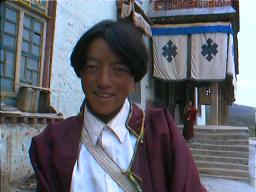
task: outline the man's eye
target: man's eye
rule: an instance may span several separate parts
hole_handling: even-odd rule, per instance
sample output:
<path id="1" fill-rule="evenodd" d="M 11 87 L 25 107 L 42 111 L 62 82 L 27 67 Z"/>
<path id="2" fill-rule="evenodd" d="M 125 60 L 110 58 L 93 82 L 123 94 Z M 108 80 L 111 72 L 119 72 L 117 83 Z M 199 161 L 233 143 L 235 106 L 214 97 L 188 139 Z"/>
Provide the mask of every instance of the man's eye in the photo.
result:
<path id="1" fill-rule="evenodd" d="M 125 67 L 115 67 L 114 70 L 116 73 L 129 73 L 129 69 Z"/>
<path id="2" fill-rule="evenodd" d="M 98 66 L 94 65 L 86 65 L 85 67 L 85 71 L 88 72 L 96 72 L 98 70 Z"/>

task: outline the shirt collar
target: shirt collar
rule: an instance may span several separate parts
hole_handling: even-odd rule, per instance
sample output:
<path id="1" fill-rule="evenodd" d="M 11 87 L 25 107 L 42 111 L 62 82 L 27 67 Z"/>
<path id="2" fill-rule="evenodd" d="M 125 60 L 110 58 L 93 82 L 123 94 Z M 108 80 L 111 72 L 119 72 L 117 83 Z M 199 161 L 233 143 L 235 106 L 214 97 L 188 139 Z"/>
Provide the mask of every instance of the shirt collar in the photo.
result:
<path id="1" fill-rule="evenodd" d="M 96 145 L 97 142 L 104 128 L 108 128 L 115 133 L 115 134 L 120 142 L 123 143 L 126 136 L 128 132 L 128 130 L 126 127 L 126 121 L 129 115 L 130 109 L 130 102 L 126 99 L 121 109 L 117 115 L 111 120 L 106 124 L 93 115 L 90 111 L 86 110 L 85 106 L 84 113 L 84 121 L 83 128 L 86 128 L 94 145 Z"/>

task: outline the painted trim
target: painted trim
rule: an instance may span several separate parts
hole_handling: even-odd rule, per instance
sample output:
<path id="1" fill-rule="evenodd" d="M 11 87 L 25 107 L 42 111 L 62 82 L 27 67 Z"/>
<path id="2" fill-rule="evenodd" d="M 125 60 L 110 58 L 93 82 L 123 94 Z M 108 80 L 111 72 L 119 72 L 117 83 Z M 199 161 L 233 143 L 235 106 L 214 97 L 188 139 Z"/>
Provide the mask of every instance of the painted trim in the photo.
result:
<path id="1" fill-rule="evenodd" d="M 46 14 L 47 13 L 41 12 L 35 8 L 34 8 L 30 6 L 26 3 L 21 0 L 16 0 L 16 1 L 15 3 L 23 7 L 28 10 L 33 12 L 34 13 L 39 15 L 47 19 L 51 19 L 51 17 Z M 46 10 L 48 9 L 48 3 L 47 1 Z"/>
<path id="2" fill-rule="evenodd" d="M 217 32 L 224 33 L 232 33 L 233 35 L 233 31 L 231 27 L 231 26 L 216 25 L 214 26 L 198 26 L 182 27 L 164 28 L 158 28 L 152 27 L 152 35 L 154 36 L 173 35 L 185 35 L 191 34 L 210 33 L 219 33 Z"/>
<path id="3" fill-rule="evenodd" d="M 134 160 L 138 151 L 138 146 L 143 143 L 144 131 L 145 133 L 144 129 L 145 115 L 144 111 L 140 110 L 142 114 L 142 117 L 140 131 L 139 135 L 130 127 L 128 126 L 128 122 L 129 122 L 133 112 L 133 104 L 131 104 L 131 107 L 129 115 L 127 120 L 126 125 L 130 132 L 131 131 L 136 137 L 136 142 L 133 155 L 131 161 L 127 170 L 128 171 L 123 171 L 123 174 L 127 175 L 129 178 L 135 185 L 138 190 L 138 191 L 142 192 L 141 186 L 140 185 L 137 180 L 140 180 L 138 181 L 142 182 L 142 179 L 132 171 L 131 170 Z"/>

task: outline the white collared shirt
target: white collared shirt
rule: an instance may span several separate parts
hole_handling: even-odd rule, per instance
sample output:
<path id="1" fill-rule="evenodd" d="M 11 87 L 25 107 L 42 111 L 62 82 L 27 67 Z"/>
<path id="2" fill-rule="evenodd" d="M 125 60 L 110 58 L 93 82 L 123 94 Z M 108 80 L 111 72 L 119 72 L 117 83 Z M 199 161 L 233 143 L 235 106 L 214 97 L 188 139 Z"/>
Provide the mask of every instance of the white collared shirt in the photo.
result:
<path id="1" fill-rule="evenodd" d="M 120 111 L 111 121 L 106 124 L 101 121 L 91 113 L 85 110 L 84 116 L 84 120 L 83 129 L 87 129 L 91 139 L 94 145 L 98 143 L 102 146 L 104 150 L 121 169 L 127 170 L 131 161 L 134 152 L 134 148 L 136 143 L 136 137 L 127 130 L 125 123 L 128 117 L 130 109 L 130 104 L 127 98 L 124 104 Z M 116 192 L 123 191 L 118 185 L 105 171 L 88 151 L 85 145 L 80 142 L 81 146 L 79 156 L 74 166 L 71 184 L 71 192 Z"/>

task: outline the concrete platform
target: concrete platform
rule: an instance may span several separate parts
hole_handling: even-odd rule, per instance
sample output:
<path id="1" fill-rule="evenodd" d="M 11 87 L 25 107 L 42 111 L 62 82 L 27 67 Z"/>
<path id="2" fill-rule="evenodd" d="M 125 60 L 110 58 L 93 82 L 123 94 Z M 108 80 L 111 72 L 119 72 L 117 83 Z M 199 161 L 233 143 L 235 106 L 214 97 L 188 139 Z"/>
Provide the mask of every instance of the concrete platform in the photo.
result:
<path id="1" fill-rule="evenodd" d="M 201 175 L 201 181 L 207 190 L 207 192 L 256 192 L 256 188 L 251 187 L 248 183 L 244 183 L 244 182 L 230 180 L 214 178 L 212 177 L 202 177 Z M 34 181 L 33 185 L 29 186 L 22 186 L 18 184 L 11 186 L 4 191 L 2 192 L 34 192 L 36 186 Z"/>
<path id="2" fill-rule="evenodd" d="M 229 180 L 225 179 L 221 179 L 210 177 L 201 177 L 201 181 L 203 185 L 204 185 L 208 192 L 256 192 L 256 188 L 254 188 L 247 183 L 242 182 L 238 181 Z"/>

